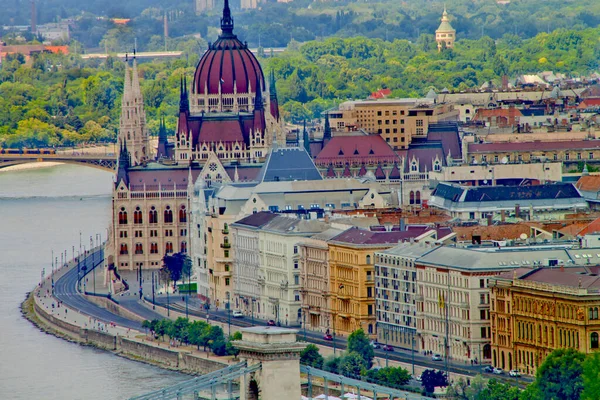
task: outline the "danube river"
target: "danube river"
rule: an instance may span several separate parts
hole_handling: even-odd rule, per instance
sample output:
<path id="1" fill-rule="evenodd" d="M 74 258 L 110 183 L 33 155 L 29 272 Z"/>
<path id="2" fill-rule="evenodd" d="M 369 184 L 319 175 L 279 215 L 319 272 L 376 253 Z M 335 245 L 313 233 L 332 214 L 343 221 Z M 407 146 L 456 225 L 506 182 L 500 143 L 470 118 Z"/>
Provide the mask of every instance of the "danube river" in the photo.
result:
<path id="1" fill-rule="evenodd" d="M 124 399 L 182 381 L 186 376 L 124 359 L 92 348 L 80 346 L 41 332 L 21 316 L 19 307 L 25 296 L 40 280 L 42 269 L 48 274 L 51 270 L 52 250 L 60 263 L 60 253 L 66 250 L 71 258 L 73 245 L 78 250 L 81 230 L 82 244 L 89 248 L 90 235 L 95 242 L 97 233 L 106 237 L 111 201 L 110 195 L 113 174 L 87 167 L 63 165 L 48 168 L 0 172 L 0 399 L 62 399 Z"/>

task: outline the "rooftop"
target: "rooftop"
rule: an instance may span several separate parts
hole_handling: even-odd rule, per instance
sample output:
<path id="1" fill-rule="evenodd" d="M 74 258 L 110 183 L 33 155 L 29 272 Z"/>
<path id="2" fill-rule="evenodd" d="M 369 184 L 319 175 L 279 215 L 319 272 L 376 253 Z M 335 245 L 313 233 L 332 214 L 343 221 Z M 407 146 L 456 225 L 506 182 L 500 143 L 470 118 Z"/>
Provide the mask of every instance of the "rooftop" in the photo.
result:
<path id="1" fill-rule="evenodd" d="M 261 182 L 293 181 L 300 180 L 322 180 L 322 177 L 311 158 L 304 148 L 298 147 L 293 148 L 280 148 L 271 150 L 263 166 L 257 179 Z"/>

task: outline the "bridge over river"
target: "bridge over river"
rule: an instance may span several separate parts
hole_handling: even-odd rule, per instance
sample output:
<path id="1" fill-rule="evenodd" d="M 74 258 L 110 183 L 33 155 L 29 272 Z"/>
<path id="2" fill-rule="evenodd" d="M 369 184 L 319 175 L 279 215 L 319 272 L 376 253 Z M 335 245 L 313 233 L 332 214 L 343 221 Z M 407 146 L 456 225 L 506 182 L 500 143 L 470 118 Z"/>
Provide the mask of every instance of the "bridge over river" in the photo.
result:
<path id="1" fill-rule="evenodd" d="M 45 162 L 52 162 L 69 164 L 84 165 L 108 171 L 112 171 L 116 170 L 117 164 L 117 157 L 114 153 L 108 154 L 86 154 L 72 153 L 40 154 L 24 153 L 22 154 L 0 154 L 0 169 L 11 166 L 22 164 Z"/>

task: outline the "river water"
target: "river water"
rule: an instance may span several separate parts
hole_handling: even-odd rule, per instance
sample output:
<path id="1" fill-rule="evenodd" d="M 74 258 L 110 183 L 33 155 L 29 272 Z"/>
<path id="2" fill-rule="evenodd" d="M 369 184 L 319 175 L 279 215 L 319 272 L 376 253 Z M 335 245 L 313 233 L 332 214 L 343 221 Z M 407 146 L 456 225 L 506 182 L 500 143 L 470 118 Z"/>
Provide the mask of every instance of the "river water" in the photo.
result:
<path id="1" fill-rule="evenodd" d="M 80 230 L 84 245 L 89 245 L 91 235 L 95 242 L 96 234 L 106 237 L 111 203 L 110 194 L 113 174 L 82 166 L 61 165 L 47 168 L 15 171 L 0 171 L 0 399 L 87 399 L 124 399 L 174 384 L 189 377 L 121 358 L 109 353 L 67 342 L 42 332 L 21 316 L 19 307 L 25 296 L 39 281 L 44 267 L 47 275 L 51 270 L 52 250 L 60 258 L 60 253 L 66 250 L 71 258 L 72 246 L 79 250 Z"/>

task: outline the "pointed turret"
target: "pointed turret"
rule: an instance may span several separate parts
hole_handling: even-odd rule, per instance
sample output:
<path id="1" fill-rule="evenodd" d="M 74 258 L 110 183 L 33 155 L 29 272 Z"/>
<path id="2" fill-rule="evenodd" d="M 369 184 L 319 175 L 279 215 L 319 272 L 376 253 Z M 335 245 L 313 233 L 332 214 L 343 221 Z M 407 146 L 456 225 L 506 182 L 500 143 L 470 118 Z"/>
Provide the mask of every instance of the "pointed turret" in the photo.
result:
<path id="1" fill-rule="evenodd" d="M 254 125 L 253 127 L 255 134 L 261 134 L 265 133 L 266 125 L 264 113 L 264 107 L 262 95 L 262 90 L 260 82 L 260 79 L 257 75 L 256 84 L 256 91 L 254 105 Z"/>
<path id="2" fill-rule="evenodd" d="M 164 118 L 160 118 L 160 122 L 158 138 L 157 159 L 165 158 L 169 158 L 168 151 L 168 143 L 166 127 Z"/>
<path id="3" fill-rule="evenodd" d="M 189 98 L 187 88 L 187 81 L 186 77 L 182 77 L 180 80 L 180 103 L 179 101 L 180 112 L 189 112 Z"/>
<path id="4" fill-rule="evenodd" d="M 308 132 L 306 128 L 306 120 L 304 120 L 303 133 L 303 142 L 304 148 L 309 155 L 310 156 L 311 155 L 310 144 L 310 140 Z"/>
<path id="5" fill-rule="evenodd" d="M 279 113 L 277 96 L 276 89 L 276 85 L 274 72 L 272 69 L 270 73 L 269 92 L 270 112 L 273 117 L 279 122 Z"/>
<path id="6" fill-rule="evenodd" d="M 329 140 L 331 140 L 332 137 L 331 132 L 331 128 L 330 126 L 328 112 L 326 112 L 325 116 L 325 120 L 323 134 L 323 146 L 325 146 Z"/>
<path id="7" fill-rule="evenodd" d="M 221 20 L 221 28 L 222 32 L 221 37 L 229 37 L 233 36 L 234 23 L 229 5 L 229 0 L 225 0 L 224 3 L 223 14 Z"/>
<path id="8" fill-rule="evenodd" d="M 140 87 L 139 78 L 137 67 L 137 61 L 134 57 L 132 65 L 132 79 L 131 83 L 132 87 L 132 93 L 136 100 L 141 100 L 142 96 Z"/>
<path id="9" fill-rule="evenodd" d="M 118 162 L 116 182 L 117 187 L 122 181 L 127 187 L 129 186 L 128 171 L 130 164 L 130 156 L 128 151 L 126 142 L 124 143 L 120 142 L 120 150 Z"/>

